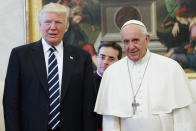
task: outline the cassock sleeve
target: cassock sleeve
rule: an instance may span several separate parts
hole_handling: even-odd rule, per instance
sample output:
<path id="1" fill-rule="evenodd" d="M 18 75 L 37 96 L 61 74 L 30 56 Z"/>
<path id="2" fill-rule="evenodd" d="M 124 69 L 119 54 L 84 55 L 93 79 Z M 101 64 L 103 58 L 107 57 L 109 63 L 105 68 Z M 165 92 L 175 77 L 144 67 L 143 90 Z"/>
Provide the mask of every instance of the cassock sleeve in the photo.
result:
<path id="1" fill-rule="evenodd" d="M 161 123 L 162 129 L 162 131 L 174 131 L 174 126 L 173 117 L 172 113 L 167 113 L 169 114 L 163 114 L 159 115 Z"/>
<path id="2" fill-rule="evenodd" d="M 120 118 L 118 117 L 106 115 L 103 115 L 103 131 L 121 131 L 120 126 Z"/>
<path id="3" fill-rule="evenodd" d="M 192 118 L 191 113 L 188 107 L 189 106 L 185 106 L 187 107 L 181 108 L 174 110 L 173 114 L 174 126 L 174 131 L 195 131 L 195 129 Z"/>

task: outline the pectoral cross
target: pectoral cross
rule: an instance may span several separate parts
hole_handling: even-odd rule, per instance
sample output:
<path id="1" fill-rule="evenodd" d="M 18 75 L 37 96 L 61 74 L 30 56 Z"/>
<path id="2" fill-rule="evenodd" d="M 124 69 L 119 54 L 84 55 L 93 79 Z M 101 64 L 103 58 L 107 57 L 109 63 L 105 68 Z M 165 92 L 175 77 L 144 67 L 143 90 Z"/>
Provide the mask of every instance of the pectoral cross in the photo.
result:
<path id="1" fill-rule="evenodd" d="M 134 116 L 137 109 L 137 106 L 141 105 L 135 101 L 137 100 L 134 98 L 134 100 L 132 104 L 133 110 L 133 111 Z"/>

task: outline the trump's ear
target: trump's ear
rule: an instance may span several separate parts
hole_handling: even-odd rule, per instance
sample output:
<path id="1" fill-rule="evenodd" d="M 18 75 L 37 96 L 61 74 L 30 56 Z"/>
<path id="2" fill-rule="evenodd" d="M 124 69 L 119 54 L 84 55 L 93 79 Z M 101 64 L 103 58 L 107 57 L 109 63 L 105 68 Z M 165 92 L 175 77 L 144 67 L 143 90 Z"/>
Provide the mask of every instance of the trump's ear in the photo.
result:
<path id="1" fill-rule="evenodd" d="M 38 20 L 38 25 L 40 30 L 42 25 L 42 24 L 41 20 Z"/>
<path id="2" fill-rule="evenodd" d="M 68 23 L 65 29 L 65 34 L 67 32 L 69 27 L 69 23 Z"/>

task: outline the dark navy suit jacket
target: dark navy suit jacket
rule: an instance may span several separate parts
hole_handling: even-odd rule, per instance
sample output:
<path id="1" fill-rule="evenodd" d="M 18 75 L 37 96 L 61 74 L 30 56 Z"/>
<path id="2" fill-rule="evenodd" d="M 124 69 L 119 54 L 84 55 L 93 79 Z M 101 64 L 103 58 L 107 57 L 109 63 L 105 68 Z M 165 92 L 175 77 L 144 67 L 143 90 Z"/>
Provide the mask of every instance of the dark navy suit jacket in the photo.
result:
<path id="1" fill-rule="evenodd" d="M 13 49 L 10 56 L 6 78 L 5 83 L 4 95 L 3 100 L 4 111 L 5 125 L 6 131 L 48 131 L 49 115 L 49 94 L 47 80 L 47 76 L 46 67 L 43 49 L 42 45 L 41 40 L 27 45 L 21 46 Z M 96 115 L 93 113 L 96 96 L 93 81 L 93 74 L 91 58 L 89 54 L 81 49 L 64 44 L 63 69 L 62 84 L 61 91 L 60 114 L 60 131 L 96 131 Z"/>

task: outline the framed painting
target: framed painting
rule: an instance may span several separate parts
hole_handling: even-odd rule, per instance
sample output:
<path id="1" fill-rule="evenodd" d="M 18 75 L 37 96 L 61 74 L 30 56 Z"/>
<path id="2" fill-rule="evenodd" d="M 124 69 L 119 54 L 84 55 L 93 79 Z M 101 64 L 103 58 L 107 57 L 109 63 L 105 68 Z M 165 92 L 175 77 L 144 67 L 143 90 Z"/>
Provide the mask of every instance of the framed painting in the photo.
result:
<path id="1" fill-rule="evenodd" d="M 196 20 L 196 2 L 195 0 L 120 0 L 122 1 L 116 0 L 42 0 L 42 5 L 52 2 L 56 2 L 70 7 L 71 14 L 69 31 L 66 33 L 67 37 L 66 39 L 71 45 L 82 47 L 86 45 L 92 45 L 96 49 L 97 49 L 101 41 L 115 41 L 122 45 L 120 38 L 119 30 L 122 25 L 126 20 L 131 19 L 137 19 L 142 21 L 146 25 L 147 29 L 151 36 L 151 41 L 149 45 L 149 49 L 154 52 L 162 54 L 173 59 L 177 61 L 181 64 L 183 68 L 187 68 L 192 70 L 192 71 L 196 70 L 196 53 L 195 49 L 196 41 L 196 26 L 194 27 Z"/>

